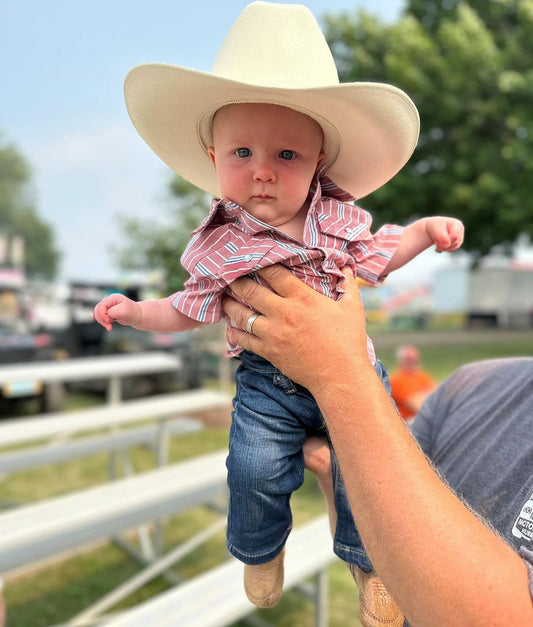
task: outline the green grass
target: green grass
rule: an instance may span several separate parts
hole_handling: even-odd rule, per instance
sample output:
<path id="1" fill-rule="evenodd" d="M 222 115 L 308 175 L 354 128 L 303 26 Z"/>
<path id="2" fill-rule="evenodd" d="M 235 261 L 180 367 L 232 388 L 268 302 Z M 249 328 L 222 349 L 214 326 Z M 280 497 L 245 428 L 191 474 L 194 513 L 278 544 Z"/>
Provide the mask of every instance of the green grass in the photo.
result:
<path id="1" fill-rule="evenodd" d="M 7 603 L 9 627 L 46 627 L 64 622 L 137 572 L 139 566 L 115 546 L 106 544 L 53 565 L 7 581 L 5 593 Z M 394 350 L 399 343 L 414 343 L 421 348 L 424 366 L 440 381 L 460 365 L 479 359 L 533 354 L 533 333 L 454 333 L 440 335 L 413 333 L 401 335 L 381 334 L 373 335 L 378 355 L 390 371 L 394 368 Z M 107 481 L 107 456 L 103 454 L 79 460 L 23 472 L 0 482 L 0 498 L 21 501 L 34 501 Z M 339 560 L 329 568 L 330 626 L 337 627 L 358 626 L 358 604 L 356 588 L 346 568 Z M 228 429 L 209 429 L 171 440 L 170 461 L 176 461 L 227 447 Z M 279 627 L 305 627 L 313 625 L 313 605 L 291 591 L 272 610 L 262 610 L 257 613 Z M 170 549 L 208 525 L 217 515 L 206 508 L 196 508 L 188 513 L 167 519 L 165 526 L 164 542 L 166 549 Z M 222 561 L 226 556 L 224 537 L 221 533 L 178 564 L 174 571 L 183 576 L 190 577 Z M 292 497 L 295 526 L 325 511 L 324 502 L 314 478 L 306 473 L 305 485 Z M 160 577 L 123 602 L 118 608 L 133 605 L 167 588 L 167 584 Z M 131 456 L 137 472 L 154 466 L 152 452 L 136 448 Z M 69 409 L 95 403 L 94 398 L 79 395 L 69 398 Z"/>
<path id="2" fill-rule="evenodd" d="M 114 546 L 107 544 L 38 570 L 6 581 L 5 594 L 8 611 L 7 625 L 11 627 L 45 627 L 66 621 L 138 571 L 138 565 L 122 551 Z M 16 498 L 21 501 L 34 501 L 107 481 L 107 456 L 95 455 L 89 458 L 24 472 L 0 482 L 0 494 L 4 498 Z M 337 562 L 330 569 L 331 626 L 346 626 L 346 616 L 357 616 L 356 588 L 342 562 Z M 227 448 L 228 429 L 210 429 L 171 440 L 170 461 L 189 458 L 208 452 Z M 199 507 L 184 514 L 166 519 L 164 530 L 164 545 L 167 550 L 186 540 L 220 516 L 207 508 Z M 313 622 L 313 604 L 295 593 L 287 593 L 275 609 L 258 612 L 280 626 L 311 626 Z M 183 577 L 190 577 L 223 561 L 227 556 L 224 533 L 220 533 L 179 563 L 173 571 Z M 313 476 L 306 473 L 304 485 L 293 497 L 292 506 L 295 526 L 325 512 L 324 501 Z M 162 578 L 158 578 L 114 608 L 118 609 L 133 605 L 169 587 Z M 152 452 L 140 449 L 132 452 L 132 459 L 135 469 L 139 471 L 152 467 L 154 462 Z M 356 618 L 349 624 L 358 625 Z"/>
<path id="3" fill-rule="evenodd" d="M 421 351 L 423 367 L 429 371 L 438 381 L 442 381 L 457 368 L 464 364 L 479 360 L 504 357 L 525 356 L 533 356 L 533 330 L 525 331 L 454 331 L 435 333 L 412 332 L 399 335 L 393 334 L 382 334 L 372 335 L 378 356 L 390 372 L 395 368 L 395 349 L 399 344 L 410 343 L 418 347 Z"/>

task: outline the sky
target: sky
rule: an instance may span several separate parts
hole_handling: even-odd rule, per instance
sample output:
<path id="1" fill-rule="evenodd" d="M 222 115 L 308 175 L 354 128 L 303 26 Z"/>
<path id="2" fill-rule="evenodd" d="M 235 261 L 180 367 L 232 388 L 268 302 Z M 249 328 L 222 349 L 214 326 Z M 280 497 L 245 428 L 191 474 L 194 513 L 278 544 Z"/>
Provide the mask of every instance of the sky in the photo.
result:
<path id="1" fill-rule="evenodd" d="M 125 108 L 122 89 L 125 76 L 134 65 L 146 62 L 164 62 L 209 72 L 225 34 L 249 0 L 199 0 L 188 2 L 165 0 L 94 0 L 89 3 L 78 0 L 0 0 L 0 69 L 1 73 L 0 120 L 0 141 L 14 144 L 32 167 L 36 205 L 39 215 L 52 226 L 62 257 L 60 279 L 115 280 L 122 276 L 109 251 L 121 241 L 116 215 L 128 215 L 149 219 L 164 215 L 164 202 L 171 171 L 148 147 L 133 128 Z M 323 15 L 364 9 L 386 21 L 395 21 L 403 10 L 404 0 L 309 0 L 305 3 L 319 21 Z M 441 261 L 428 252 L 410 275 Z"/>

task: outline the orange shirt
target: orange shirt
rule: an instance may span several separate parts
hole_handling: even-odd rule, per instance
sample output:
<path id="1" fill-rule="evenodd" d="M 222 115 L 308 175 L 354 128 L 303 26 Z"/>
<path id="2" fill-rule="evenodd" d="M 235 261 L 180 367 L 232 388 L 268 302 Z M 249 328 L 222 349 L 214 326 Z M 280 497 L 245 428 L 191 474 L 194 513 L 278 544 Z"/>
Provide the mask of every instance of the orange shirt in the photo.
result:
<path id="1" fill-rule="evenodd" d="M 391 395 L 398 407 L 399 413 L 405 420 L 409 420 L 415 416 L 416 412 L 409 408 L 409 400 L 423 393 L 430 393 L 435 387 L 435 382 L 431 376 L 422 369 L 418 369 L 411 371 L 407 371 L 399 369 L 390 375 Z"/>

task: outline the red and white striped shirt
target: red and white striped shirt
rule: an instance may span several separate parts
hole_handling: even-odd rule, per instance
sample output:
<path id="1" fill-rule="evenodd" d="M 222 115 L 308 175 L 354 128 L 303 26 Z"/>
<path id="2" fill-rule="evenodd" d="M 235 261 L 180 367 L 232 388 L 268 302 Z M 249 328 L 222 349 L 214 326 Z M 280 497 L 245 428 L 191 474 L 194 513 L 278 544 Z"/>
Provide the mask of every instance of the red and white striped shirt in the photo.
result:
<path id="1" fill-rule="evenodd" d="M 257 219 L 228 199 L 213 200 L 209 214 L 195 231 L 181 259 L 183 265 L 191 275 L 184 286 L 184 290 L 169 297 L 176 308 L 185 315 L 204 323 L 216 323 L 225 315 L 221 306 L 221 299 L 228 286 L 238 278 L 270 265 L 281 263 L 314 289 L 336 300 L 344 294 L 342 269 L 346 266 L 352 267 L 359 277 L 373 286 L 381 283 L 385 277 L 384 270 L 397 249 L 404 227 L 386 224 L 373 235 L 370 230 L 372 219 L 370 213 L 352 204 L 353 198 L 322 175 L 314 181 L 302 242 Z M 372 342 L 368 338 L 368 350 L 371 361 L 375 363 L 375 354 Z M 227 353 L 232 356 L 238 354 L 241 348 L 230 345 Z"/>

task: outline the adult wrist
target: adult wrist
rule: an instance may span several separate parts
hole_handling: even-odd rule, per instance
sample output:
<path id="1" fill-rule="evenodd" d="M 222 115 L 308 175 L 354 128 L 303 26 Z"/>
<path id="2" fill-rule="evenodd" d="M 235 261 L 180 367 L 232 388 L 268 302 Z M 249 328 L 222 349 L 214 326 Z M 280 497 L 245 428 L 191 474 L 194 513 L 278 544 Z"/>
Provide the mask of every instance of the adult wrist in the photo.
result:
<path id="1" fill-rule="evenodd" d="M 353 358 L 348 361 L 336 361 L 335 365 L 329 368 L 322 368 L 319 376 L 314 377 L 306 386 L 318 402 L 322 400 L 326 402 L 331 399 L 336 400 L 339 394 L 349 395 L 355 392 L 361 386 L 372 385 L 374 381 L 380 382 L 372 364 L 366 354 L 360 358 Z"/>

